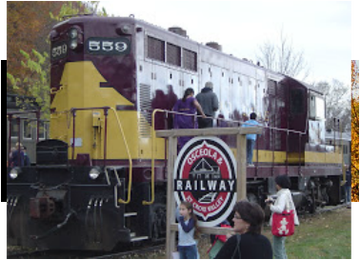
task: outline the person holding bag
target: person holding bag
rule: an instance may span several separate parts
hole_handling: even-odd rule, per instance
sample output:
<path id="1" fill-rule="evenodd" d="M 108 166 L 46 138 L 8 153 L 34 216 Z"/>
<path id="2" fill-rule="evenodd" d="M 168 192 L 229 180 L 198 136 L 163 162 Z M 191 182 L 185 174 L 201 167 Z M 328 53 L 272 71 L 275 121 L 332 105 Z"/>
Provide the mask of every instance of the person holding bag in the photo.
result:
<path id="1" fill-rule="evenodd" d="M 270 198 L 264 201 L 270 205 L 270 209 L 272 213 L 270 220 L 270 225 L 272 226 L 273 240 L 273 244 L 274 258 L 279 259 L 287 259 L 286 251 L 285 246 L 285 242 L 286 236 L 291 236 L 294 232 L 294 225 L 299 225 L 299 221 L 294 204 L 290 190 L 291 184 L 289 177 L 286 175 L 280 175 L 275 178 L 277 193 L 276 195 L 278 199 L 274 200 Z"/>

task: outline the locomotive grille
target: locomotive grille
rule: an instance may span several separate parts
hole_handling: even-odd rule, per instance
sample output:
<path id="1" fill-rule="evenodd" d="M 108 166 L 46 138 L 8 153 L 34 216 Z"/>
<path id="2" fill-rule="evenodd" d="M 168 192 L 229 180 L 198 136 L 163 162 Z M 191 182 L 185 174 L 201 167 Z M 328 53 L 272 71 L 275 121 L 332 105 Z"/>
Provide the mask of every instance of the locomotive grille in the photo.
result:
<path id="1" fill-rule="evenodd" d="M 172 44 L 168 43 L 167 44 L 167 62 L 173 65 L 180 66 L 181 66 L 181 48 Z"/>
<path id="2" fill-rule="evenodd" d="M 139 118 L 139 137 L 142 138 L 150 138 L 150 127 L 152 119 L 151 116 L 152 109 L 151 108 L 150 87 L 150 86 L 142 84 L 140 84 L 139 99 L 139 108 L 141 116 Z"/>
<path id="3" fill-rule="evenodd" d="M 276 87 L 276 82 L 272 80 L 269 80 L 268 83 L 268 94 L 271 95 L 275 95 Z"/>
<path id="4" fill-rule="evenodd" d="M 197 55 L 196 53 L 189 50 L 183 49 L 183 67 L 190 70 L 195 71 L 197 71 Z"/>
<path id="5" fill-rule="evenodd" d="M 148 36 L 147 57 L 152 59 L 160 61 L 165 62 L 165 42 L 161 40 Z"/>

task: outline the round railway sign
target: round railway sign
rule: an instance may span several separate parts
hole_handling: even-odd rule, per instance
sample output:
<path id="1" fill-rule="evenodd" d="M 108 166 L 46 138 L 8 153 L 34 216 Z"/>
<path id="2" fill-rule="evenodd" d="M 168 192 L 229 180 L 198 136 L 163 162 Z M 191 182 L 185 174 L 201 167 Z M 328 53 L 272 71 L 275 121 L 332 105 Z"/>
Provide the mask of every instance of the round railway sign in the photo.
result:
<path id="1" fill-rule="evenodd" d="M 175 163 L 174 172 L 174 193 L 177 204 L 185 200 L 191 202 L 195 212 L 199 221 L 199 226 L 209 227 L 213 227 L 219 224 L 227 218 L 232 211 L 237 198 L 236 193 L 236 161 L 234 156 L 227 144 L 217 137 L 197 137 L 190 139 L 181 150 Z"/>

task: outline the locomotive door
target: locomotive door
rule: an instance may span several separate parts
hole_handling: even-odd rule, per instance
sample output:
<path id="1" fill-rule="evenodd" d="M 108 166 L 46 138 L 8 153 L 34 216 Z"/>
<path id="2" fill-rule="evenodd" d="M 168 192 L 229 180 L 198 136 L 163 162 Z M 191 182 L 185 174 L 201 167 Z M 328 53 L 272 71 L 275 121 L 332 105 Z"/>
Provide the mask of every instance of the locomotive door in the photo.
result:
<path id="1" fill-rule="evenodd" d="M 285 102 L 286 98 L 285 91 L 285 87 L 279 82 L 274 81 L 269 79 L 268 83 L 269 107 L 268 113 L 269 121 L 269 127 L 280 128 L 286 128 L 286 115 Z M 286 133 L 282 131 L 276 130 L 272 130 L 269 135 L 269 141 L 270 139 L 269 145 L 269 149 L 273 151 L 282 151 L 286 149 L 285 144 Z"/>
<path id="2" fill-rule="evenodd" d="M 296 82 L 293 84 L 289 84 L 287 85 L 289 92 L 288 96 L 289 102 L 288 121 L 287 119 L 288 124 L 287 128 L 291 130 L 302 132 L 306 131 L 307 123 L 307 106 L 306 91 L 305 87 Z M 299 134 L 294 133 L 290 133 L 288 139 L 288 152 L 292 152 L 297 153 L 301 152 L 304 148 L 305 139 L 300 137 Z"/>

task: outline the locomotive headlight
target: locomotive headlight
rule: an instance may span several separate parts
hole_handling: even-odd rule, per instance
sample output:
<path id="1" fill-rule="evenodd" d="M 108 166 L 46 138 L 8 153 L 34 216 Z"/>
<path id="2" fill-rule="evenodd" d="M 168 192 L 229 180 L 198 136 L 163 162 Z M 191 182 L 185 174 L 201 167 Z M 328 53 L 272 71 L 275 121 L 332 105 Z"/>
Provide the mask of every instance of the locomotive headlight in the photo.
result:
<path id="1" fill-rule="evenodd" d="M 15 167 L 11 169 L 9 173 L 9 177 L 14 180 L 15 179 L 18 177 L 21 172 L 21 168 L 17 167 Z"/>
<path id="2" fill-rule="evenodd" d="M 70 29 L 69 33 L 69 37 L 72 39 L 76 39 L 78 35 L 78 32 L 76 28 L 71 28 L 73 29 Z"/>
<path id="3" fill-rule="evenodd" d="M 117 25 L 115 30 L 118 35 L 130 35 L 132 32 L 132 26 L 129 24 L 119 24 Z"/>
<path id="4" fill-rule="evenodd" d="M 131 33 L 131 27 L 128 25 L 126 24 L 121 27 L 123 28 L 121 28 L 123 33 L 127 34 Z"/>
<path id="5" fill-rule="evenodd" d="M 101 171 L 100 167 L 96 166 L 94 167 L 90 170 L 89 175 L 90 179 L 94 180 L 98 178 L 100 176 L 101 172 Z"/>
<path id="6" fill-rule="evenodd" d="M 72 49 L 73 50 L 77 48 L 78 45 L 77 40 L 72 40 L 70 43 L 70 47 L 69 45 L 70 49 Z"/>

